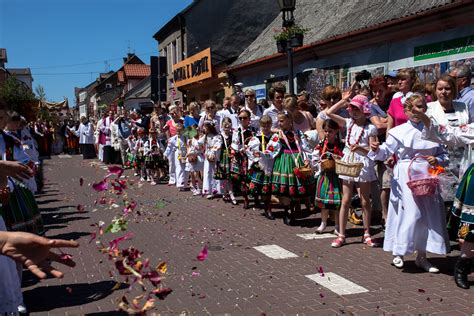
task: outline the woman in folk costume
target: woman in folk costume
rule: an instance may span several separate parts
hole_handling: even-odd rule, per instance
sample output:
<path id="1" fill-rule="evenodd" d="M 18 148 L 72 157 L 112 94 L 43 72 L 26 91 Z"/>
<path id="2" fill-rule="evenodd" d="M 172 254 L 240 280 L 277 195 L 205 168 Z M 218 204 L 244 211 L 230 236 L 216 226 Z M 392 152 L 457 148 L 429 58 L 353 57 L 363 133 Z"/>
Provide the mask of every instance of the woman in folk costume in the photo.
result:
<path id="1" fill-rule="evenodd" d="M 219 180 L 223 195 L 223 199 L 226 203 L 230 201 L 233 205 L 237 205 L 237 201 L 236 201 L 232 186 L 231 177 L 231 160 L 230 156 L 232 140 L 233 131 L 232 130 L 232 120 L 228 117 L 224 117 L 221 123 L 221 132 L 219 136 L 221 137 L 221 143 L 220 154 L 216 162 L 216 166 L 214 175 L 214 179 Z"/>
<path id="2" fill-rule="evenodd" d="M 204 148 L 204 154 L 205 156 L 203 174 L 203 189 L 202 191 L 203 195 L 206 194 L 206 198 L 210 199 L 214 198 L 216 194 L 220 192 L 220 180 L 214 179 L 214 175 L 216 170 L 216 162 L 219 156 L 222 143 L 222 138 L 218 134 L 215 127 L 213 122 L 203 122 L 202 128 L 204 135 L 200 138 L 199 142 Z"/>
<path id="3" fill-rule="evenodd" d="M 176 135 L 172 137 L 168 140 L 168 144 L 166 150 L 164 154 L 168 159 L 169 161 L 173 160 L 175 167 L 176 182 L 176 186 L 180 191 L 184 191 L 187 187 L 188 183 L 188 173 L 185 168 L 186 164 L 187 146 L 187 142 L 186 138 L 183 134 L 184 127 L 182 118 L 175 120 L 176 131 Z"/>
<path id="4" fill-rule="evenodd" d="M 250 193 L 254 196 L 256 205 L 258 205 L 258 198 L 260 194 L 264 204 L 264 216 L 273 221 L 275 219 L 272 213 L 270 204 L 271 196 L 271 190 L 270 186 L 273 163 L 273 159 L 264 155 L 268 144 L 272 135 L 272 118 L 267 115 L 263 115 L 260 120 L 260 133 L 252 137 L 249 141 L 246 152 L 248 158 L 249 164 L 250 183 L 249 188 Z"/>
<path id="5" fill-rule="evenodd" d="M 94 130 L 93 126 L 85 116 L 82 116 L 80 120 L 81 120 L 79 127 L 75 133 L 76 136 L 79 137 L 79 143 L 80 149 L 84 159 L 92 159 L 96 158 L 96 154 L 94 144 Z"/>
<path id="6" fill-rule="evenodd" d="M 354 92 L 355 85 L 353 85 L 350 91 L 346 92 L 341 100 L 325 111 L 328 116 L 346 129 L 346 138 L 342 161 L 346 163 L 362 163 L 363 167 L 357 177 L 353 177 L 346 175 L 338 175 L 342 182 L 342 187 L 343 193 L 339 219 L 340 227 L 339 235 L 331 244 L 333 248 L 339 248 L 345 244 L 345 237 L 348 213 L 354 190 L 355 188 L 360 196 L 363 214 L 364 234 L 361 241 L 371 247 L 376 247 L 377 245 L 372 239 L 370 234 L 371 218 L 371 208 L 370 195 L 372 183 L 377 179 L 375 172 L 375 162 L 371 160 L 366 156 L 370 149 L 369 144 L 377 141 L 377 128 L 369 122 L 368 118 L 371 112 L 370 105 L 366 96 L 362 95 L 356 95 L 348 102 L 349 98 Z M 348 107 L 350 118 L 344 118 L 337 114 L 343 107 Z"/>
<path id="7" fill-rule="evenodd" d="M 420 117 L 425 126 L 423 130 L 423 138 L 438 142 L 450 146 L 460 146 L 464 145 L 464 150 L 468 152 L 466 155 L 471 158 L 466 162 L 471 164 L 465 172 L 459 185 L 447 225 L 450 237 L 454 240 L 459 240 L 461 247 L 461 254 L 456 263 L 454 270 L 454 278 L 458 287 L 465 289 L 470 289 L 470 284 L 468 278 L 471 271 L 474 259 L 474 161 L 472 153 L 474 149 L 474 122 L 464 126 L 454 127 L 447 125 L 446 126 L 439 124 L 436 120 L 432 119 L 420 112 L 412 111 Z"/>
<path id="8" fill-rule="evenodd" d="M 234 132 L 231 147 L 231 174 L 234 190 L 239 187 L 244 199 L 244 209 L 249 209 L 248 192 L 248 185 L 249 181 L 248 172 L 248 158 L 246 154 L 246 150 L 248 143 L 256 131 L 250 124 L 251 112 L 246 109 L 242 109 L 239 113 L 240 126 Z"/>
<path id="9" fill-rule="evenodd" d="M 372 144 L 368 157 L 374 160 L 383 161 L 395 154 L 396 162 L 394 169 L 384 242 L 384 250 L 392 252 L 394 258 L 392 264 L 401 269 L 404 265 L 403 256 L 417 252 L 416 265 L 420 268 L 432 273 L 440 272 L 426 258 L 426 253 L 430 252 L 443 255 L 449 251 L 449 242 L 446 227 L 444 204 L 438 187 L 434 195 L 426 196 L 418 196 L 413 194 L 407 183 L 412 179 L 431 178 L 429 172 L 430 166 L 448 165 L 448 156 L 440 144 L 422 139 L 422 130 L 423 126 L 418 115 L 413 114 L 412 108 L 424 113 L 427 108 L 424 97 L 416 93 L 405 99 L 405 113 L 409 121 L 389 130 L 385 143 L 380 146 L 376 143 Z"/>
<path id="10" fill-rule="evenodd" d="M 147 141 L 147 139 L 144 128 L 138 128 L 137 131 L 138 136 L 135 143 L 134 150 L 135 158 L 136 162 L 135 173 L 136 176 L 140 176 L 140 181 L 145 181 L 147 176 L 146 177 L 145 160 L 145 144 Z"/>
<path id="11" fill-rule="evenodd" d="M 99 158 L 103 163 L 109 164 L 113 162 L 113 149 L 111 141 L 111 125 L 114 120 L 114 115 L 113 111 L 109 111 L 108 117 L 105 114 L 103 119 L 98 122 L 99 137 L 98 141 L 99 145 Z"/>
<path id="12" fill-rule="evenodd" d="M 293 129 L 293 119 L 290 112 L 284 110 L 277 115 L 280 131 L 274 134 L 266 147 L 265 154 L 274 159 L 273 170 L 271 181 L 271 190 L 273 194 L 278 196 L 281 204 L 283 204 L 285 213 L 283 220 L 286 225 L 292 225 L 294 218 L 295 212 L 300 211 L 300 200 L 313 194 L 314 186 L 314 178 L 312 174 L 305 172 L 300 168 L 305 168 L 309 169 L 309 162 L 307 154 L 312 151 L 303 132 Z"/>
<path id="13" fill-rule="evenodd" d="M 337 234 L 339 230 L 339 209 L 342 198 L 342 186 L 339 178 L 335 171 L 335 160 L 343 155 L 341 149 L 343 146 L 339 139 L 339 126 L 333 119 L 328 119 L 323 122 L 322 127 L 324 138 L 314 150 L 311 157 L 312 161 L 312 165 L 316 175 L 316 190 L 315 203 L 321 210 L 321 225 L 317 228 L 316 233 L 323 233 L 326 228 L 329 211 L 335 212 L 335 233 Z"/>

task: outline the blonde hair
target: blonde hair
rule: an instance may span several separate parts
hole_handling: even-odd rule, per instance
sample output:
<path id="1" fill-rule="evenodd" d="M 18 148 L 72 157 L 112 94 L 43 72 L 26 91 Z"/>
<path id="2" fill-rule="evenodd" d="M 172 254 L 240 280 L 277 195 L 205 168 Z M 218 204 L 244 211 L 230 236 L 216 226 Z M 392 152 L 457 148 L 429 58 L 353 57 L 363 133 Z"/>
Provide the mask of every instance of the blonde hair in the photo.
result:
<path id="1" fill-rule="evenodd" d="M 272 124 L 272 118 L 268 115 L 263 115 L 260 120 L 259 122 L 260 126 L 267 124 Z"/>
<path id="2" fill-rule="evenodd" d="M 413 102 L 417 100 L 421 100 L 423 104 L 424 107 L 427 108 L 427 104 L 425 99 L 424 96 L 418 93 L 414 93 L 404 101 L 404 110 L 411 111 L 411 110 L 413 107 Z"/>
<path id="3" fill-rule="evenodd" d="M 424 89 L 414 69 L 412 68 L 403 68 L 398 71 L 397 75 L 397 79 L 404 78 L 404 79 L 409 78 L 411 79 L 411 87 L 410 91 L 415 92 L 420 92 Z"/>
<path id="4" fill-rule="evenodd" d="M 297 98 L 293 96 L 289 95 L 286 95 L 283 103 L 286 110 L 293 111 L 298 109 L 298 105 Z"/>
<path id="5" fill-rule="evenodd" d="M 189 105 L 188 109 L 190 112 L 196 108 L 200 109 L 199 108 L 199 106 L 197 102 L 191 102 Z"/>

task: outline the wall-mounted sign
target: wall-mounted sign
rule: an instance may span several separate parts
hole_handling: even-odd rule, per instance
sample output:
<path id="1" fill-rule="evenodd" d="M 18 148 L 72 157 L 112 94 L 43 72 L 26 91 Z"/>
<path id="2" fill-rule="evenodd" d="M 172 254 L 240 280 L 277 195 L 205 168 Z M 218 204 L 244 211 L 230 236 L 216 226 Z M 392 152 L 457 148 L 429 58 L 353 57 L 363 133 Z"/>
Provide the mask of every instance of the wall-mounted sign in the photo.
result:
<path id="1" fill-rule="evenodd" d="M 464 37 L 430 44 L 421 46 L 416 46 L 414 49 L 414 59 L 415 61 L 441 57 L 458 54 L 470 52 L 474 52 L 474 35 Z"/>
<path id="2" fill-rule="evenodd" d="M 211 64 L 211 52 L 210 47 L 174 65 L 173 66 L 173 76 L 175 87 L 179 87 L 203 80 L 212 77 Z"/>

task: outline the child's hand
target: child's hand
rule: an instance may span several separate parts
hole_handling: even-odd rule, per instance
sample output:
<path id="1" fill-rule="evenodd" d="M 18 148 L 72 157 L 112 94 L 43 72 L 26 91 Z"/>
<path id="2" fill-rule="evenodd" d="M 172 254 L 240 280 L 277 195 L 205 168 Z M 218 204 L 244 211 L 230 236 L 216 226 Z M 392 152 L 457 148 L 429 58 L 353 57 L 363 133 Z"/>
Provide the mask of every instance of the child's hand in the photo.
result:
<path id="1" fill-rule="evenodd" d="M 380 145 L 378 141 L 374 141 L 376 142 L 372 142 L 370 145 L 370 147 L 373 152 L 377 152 L 379 148 Z"/>
<path id="2" fill-rule="evenodd" d="M 358 150 L 359 149 L 359 145 L 355 144 L 352 144 L 350 148 L 351 152 L 354 152 Z"/>
<path id="3" fill-rule="evenodd" d="M 433 166 L 437 165 L 438 163 L 437 159 L 435 158 L 437 157 L 432 156 L 428 156 L 427 159 L 428 163 Z"/>

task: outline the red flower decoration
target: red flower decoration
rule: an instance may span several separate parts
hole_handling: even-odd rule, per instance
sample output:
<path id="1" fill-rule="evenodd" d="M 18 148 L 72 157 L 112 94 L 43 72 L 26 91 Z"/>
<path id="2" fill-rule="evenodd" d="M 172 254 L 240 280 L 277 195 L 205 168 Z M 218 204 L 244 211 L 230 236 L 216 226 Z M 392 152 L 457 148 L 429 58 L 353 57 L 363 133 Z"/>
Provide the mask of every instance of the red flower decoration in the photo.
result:
<path id="1" fill-rule="evenodd" d="M 274 147 L 271 145 L 267 147 L 267 150 L 271 152 L 275 151 L 274 150 Z"/>
<path id="2" fill-rule="evenodd" d="M 306 193 L 306 190 L 304 186 L 299 186 L 298 188 L 299 192 L 303 194 Z"/>
<path id="3" fill-rule="evenodd" d="M 292 185 L 289 189 L 290 196 L 291 195 L 295 195 L 296 193 L 296 188 L 293 186 Z"/>
<path id="4" fill-rule="evenodd" d="M 273 142 L 276 142 L 280 139 L 276 136 L 274 136 L 272 139 Z"/>

